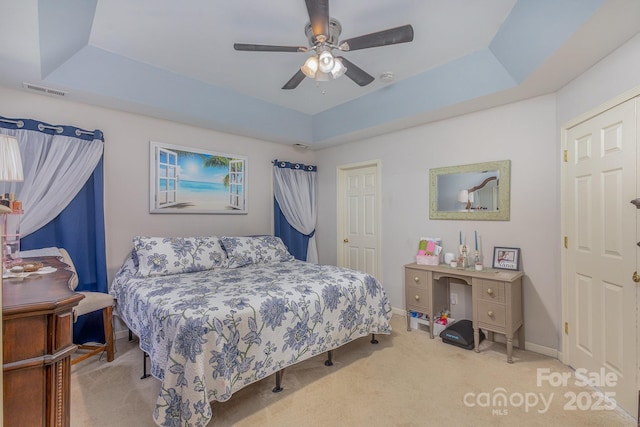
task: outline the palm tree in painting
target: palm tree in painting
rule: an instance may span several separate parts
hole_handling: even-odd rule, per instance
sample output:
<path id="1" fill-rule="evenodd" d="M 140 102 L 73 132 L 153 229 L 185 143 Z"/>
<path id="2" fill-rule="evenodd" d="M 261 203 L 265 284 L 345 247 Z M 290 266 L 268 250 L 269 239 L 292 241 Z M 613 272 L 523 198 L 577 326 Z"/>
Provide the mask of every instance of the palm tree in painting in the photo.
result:
<path id="1" fill-rule="evenodd" d="M 203 167 L 217 167 L 224 166 L 228 169 L 230 158 L 221 156 L 208 156 L 201 153 L 197 153 L 186 151 L 176 150 L 177 156 L 187 157 L 191 157 L 195 156 L 199 157 L 202 161 Z M 229 173 L 224 177 L 223 182 L 225 188 L 229 188 Z"/>
<path id="2" fill-rule="evenodd" d="M 218 156 L 211 156 L 207 158 L 204 158 L 203 165 L 205 167 L 211 167 L 226 166 L 228 171 L 230 158 L 226 157 Z M 225 188 L 229 188 L 229 173 L 224 177 L 223 182 Z"/>

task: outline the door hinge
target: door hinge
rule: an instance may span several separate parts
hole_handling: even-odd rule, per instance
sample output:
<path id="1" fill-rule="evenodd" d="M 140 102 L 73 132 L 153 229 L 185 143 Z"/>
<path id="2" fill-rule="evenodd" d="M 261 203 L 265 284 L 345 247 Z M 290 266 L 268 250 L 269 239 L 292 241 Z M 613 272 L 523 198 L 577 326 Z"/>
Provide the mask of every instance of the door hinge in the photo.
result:
<path id="1" fill-rule="evenodd" d="M 565 322 L 564 326 L 564 330 L 565 334 L 569 335 L 569 323 L 567 322 Z"/>
<path id="2" fill-rule="evenodd" d="M 564 150 L 564 155 L 563 153 L 564 161 L 564 162 L 568 162 L 568 150 Z"/>
<path id="3" fill-rule="evenodd" d="M 569 242 L 568 241 L 568 236 L 564 236 L 564 248 L 567 249 L 568 249 Z"/>

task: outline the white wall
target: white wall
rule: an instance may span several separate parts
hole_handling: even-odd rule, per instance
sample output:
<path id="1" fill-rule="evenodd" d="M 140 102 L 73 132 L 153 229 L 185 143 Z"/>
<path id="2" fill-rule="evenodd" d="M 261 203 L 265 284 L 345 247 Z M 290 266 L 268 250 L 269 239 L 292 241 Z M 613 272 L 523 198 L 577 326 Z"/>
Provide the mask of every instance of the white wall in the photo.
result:
<path id="1" fill-rule="evenodd" d="M 336 168 L 342 165 L 380 158 L 382 165 L 382 280 L 393 307 L 404 309 L 403 280 L 403 265 L 414 261 L 419 236 L 440 236 L 445 250 L 455 252 L 461 230 L 468 244 L 473 244 L 473 232 L 477 230 L 485 265 L 491 265 L 493 246 L 519 247 L 522 251 L 522 267 L 525 272 L 524 287 L 526 341 L 554 349 L 559 348 L 558 325 L 560 318 L 559 245 L 559 208 L 557 203 L 559 187 L 559 151 L 557 147 L 555 97 L 550 95 L 446 120 L 319 151 L 317 159 L 320 186 L 318 238 L 320 262 L 335 263 L 337 255 L 336 236 Z M 507 159 L 511 160 L 511 221 L 471 221 L 429 220 L 428 209 L 429 168 L 433 168 Z"/>
<path id="2" fill-rule="evenodd" d="M 640 33 L 573 81 L 557 92 L 557 119 L 559 126 L 566 124 L 569 120 L 595 109 L 604 103 L 630 90 L 640 86 Z"/>
<path id="3" fill-rule="evenodd" d="M 311 163 L 314 154 L 301 152 L 289 146 L 188 126 L 173 122 L 61 100 L 55 98 L 0 88 L 0 116 L 35 119 L 54 124 L 71 125 L 90 130 L 99 129 L 103 131 L 105 140 L 104 168 L 105 182 L 105 216 L 108 276 L 110 281 L 132 246 L 132 236 L 139 235 L 176 236 L 205 235 L 237 235 L 271 233 L 273 228 L 272 182 L 272 159 L 277 159 Z M 248 215 L 149 214 L 149 140 L 248 156 Z"/>

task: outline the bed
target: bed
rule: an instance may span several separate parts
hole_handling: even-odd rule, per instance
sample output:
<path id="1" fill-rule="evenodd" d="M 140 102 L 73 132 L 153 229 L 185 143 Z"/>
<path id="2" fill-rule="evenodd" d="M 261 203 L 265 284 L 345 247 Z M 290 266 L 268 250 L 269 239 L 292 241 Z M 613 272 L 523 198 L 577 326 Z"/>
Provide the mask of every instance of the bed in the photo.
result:
<path id="1" fill-rule="evenodd" d="M 116 298 L 116 312 L 139 339 L 139 347 L 149 356 L 151 375 L 162 382 L 153 417 L 156 423 L 163 426 L 205 426 L 213 416 L 209 401 L 225 401 L 242 388 L 316 355 L 333 350 L 355 339 L 373 334 L 390 334 L 391 309 L 386 294 L 379 281 L 370 275 L 336 266 L 311 264 L 293 259 L 279 238 L 273 236 L 166 238 L 136 236 L 134 240 L 134 249 L 115 276 L 109 292 Z"/>

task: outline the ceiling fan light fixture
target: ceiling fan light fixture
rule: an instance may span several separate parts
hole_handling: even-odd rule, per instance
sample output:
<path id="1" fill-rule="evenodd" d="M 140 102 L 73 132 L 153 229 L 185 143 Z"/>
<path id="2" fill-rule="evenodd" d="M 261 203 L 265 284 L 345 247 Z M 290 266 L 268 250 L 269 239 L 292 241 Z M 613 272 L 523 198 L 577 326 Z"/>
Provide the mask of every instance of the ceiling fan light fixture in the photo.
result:
<path id="1" fill-rule="evenodd" d="M 309 57 L 301 68 L 301 70 L 307 77 L 312 78 L 316 78 L 316 74 L 318 70 L 318 59 L 315 55 Z"/>
<path id="2" fill-rule="evenodd" d="M 335 61 L 333 56 L 330 51 L 326 50 L 318 54 L 318 58 L 319 66 L 318 67 L 320 71 L 324 73 L 328 73 L 332 71 L 334 67 Z"/>
<path id="3" fill-rule="evenodd" d="M 334 79 L 336 79 L 342 76 L 347 70 L 347 69 L 339 58 L 335 58 L 334 61 L 334 66 L 332 70 L 331 69 L 331 74 Z"/>

